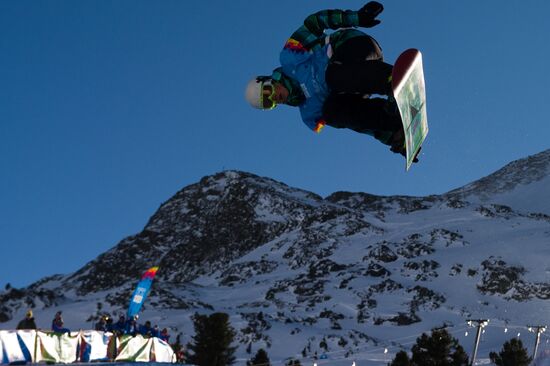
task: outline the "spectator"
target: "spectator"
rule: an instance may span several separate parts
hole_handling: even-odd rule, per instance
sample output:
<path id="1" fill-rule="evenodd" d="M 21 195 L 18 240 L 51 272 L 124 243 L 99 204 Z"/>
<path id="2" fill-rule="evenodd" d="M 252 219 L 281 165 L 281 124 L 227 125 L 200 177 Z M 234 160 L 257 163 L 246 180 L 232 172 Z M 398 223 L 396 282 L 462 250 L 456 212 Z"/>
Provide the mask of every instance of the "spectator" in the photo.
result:
<path id="1" fill-rule="evenodd" d="M 170 336 L 167 328 L 163 328 L 160 334 L 160 339 L 168 343 L 169 343 L 169 340 Z"/>
<path id="2" fill-rule="evenodd" d="M 138 315 L 134 315 L 134 316 L 128 319 L 125 326 L 125 333 L 130 335 L 135 336 L 138 332 L 138 327 L 137 323 Z"/>
<path id="3" fill-rule="evenodd" d="M 64 322 L 62 318 L 62 312 L 58 311 L 55 316 L 52 322 L 52 326 L 51 328 L 53 332 L 60 333 L 70 333 L 70 329 L 64 328 Z"/>
<path id="4" fill-rule="evenodd" d="M 121 335 L 125 334 L 126 326 L 126 320 L 124 315 L 120 315 L 119 319 L 118 320 L 113 326 L 113 332 L 119 334 L 117 335 Z"/>
<path id="5" fill-rule="evenodd" d="M 114 331 L 114 327 L 113 320 L 109 315 L 106 320 L 106 331 L 108 332 L 112 332 Z"/>
<path id="6" fill-rule="evenodd" d="M 98 331 L 106 332 L 107 330 L 107 321 L 109 318 L 108 316 L 104 315 L 103 315 L 96 324 L 95 326 L 95 330 Z"/>
<path id="7" fill-rule="evenodd" d="M 186 359 L 185 349 L 184 348 L 181 342 L 181 333 L 179 333 L 176 337 L 176 342 L 173 344 L 171 346 L 176 355 L 178 364 L 179 363 L 185 363 Z"/>
<path id="8" fill-rule="evenodd" d="M 37 329 L 37 327 L 34 319 L 32 310 L 28 310 L 24 319 L 19 322 L 17 326 L 17 330 Z"/>
<path id="9" fill-rule="evenodd" d="M 144 336 L 149 337 L 153 336 L 153 328 L 151 327 L 151 323 L 150 321 L 146 321 L 145 324 L 140 326 L 139 329 L 139 333 Z"/>

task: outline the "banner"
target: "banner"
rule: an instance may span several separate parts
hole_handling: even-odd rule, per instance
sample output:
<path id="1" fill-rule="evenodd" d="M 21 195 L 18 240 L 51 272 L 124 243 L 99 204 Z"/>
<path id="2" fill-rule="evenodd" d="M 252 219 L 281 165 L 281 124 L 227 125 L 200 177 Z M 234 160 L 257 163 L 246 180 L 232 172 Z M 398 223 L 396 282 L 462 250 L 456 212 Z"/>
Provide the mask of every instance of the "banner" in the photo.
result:
<path id="1" fill-rule="evenodd" d="M 36 363 L 40 362 L 63 363 L 105 361 L 122 361 L 161 362 L 172 363 L 176 362 L 176 357 L 169 344 L 155 337 L 147 338 L 140 335 L 135 336 L 127 335 L 117 337 L 110 333 L 94 331 L 82 331 L 62 334 L 58 333 L 29 330 L 20 330 L 18 331 L 0 331 L 0 365 L 6 365 L 12 363 Z"/>
<path id="2" fill-rule="evenodd" d="M 131 319 L 134 315 L 138 314 L 147 296 L 151 286 L 154 278 L 158 270 L 158 267 L 152 267 L 143 274 L 140 281 L 137 286 L 131 298 L 130 304 L 128 310 L 128 319 Z"/>
<path id="3" fill-rule="evenodd" d="M 32 353 L 34 350 L 35 339 L 34 334 L 37 332 L 25 330 L 17 332 L 13 331 L 0 331 L 0 340 L 2 351 L 2 362 L 3 364 L 15 362 L 23 363 L 32 361 Z M 21 332 L 21 335 L 17 334 Z"/>

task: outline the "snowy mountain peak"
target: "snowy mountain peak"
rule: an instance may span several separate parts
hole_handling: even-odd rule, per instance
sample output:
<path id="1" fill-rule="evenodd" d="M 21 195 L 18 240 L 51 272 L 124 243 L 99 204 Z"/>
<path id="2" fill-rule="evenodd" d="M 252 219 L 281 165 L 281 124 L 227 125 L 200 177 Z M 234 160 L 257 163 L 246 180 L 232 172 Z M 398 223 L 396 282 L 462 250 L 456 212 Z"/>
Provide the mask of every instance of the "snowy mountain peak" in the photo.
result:
<path id="1" fill-rule="evenodd" d="M 446 196 L 455 197 L 459 197 L 466 200 L 479 200 L 482 202 L 492 201 L 507 205 L 519 210 L 550 214 L 550 169 L 550 149 L 538 154 L 512 162 L 496 172 L 486 177 L 476 181 L 461 188 L 448 192 Z"/>
<path id="2" fill-rule="evenodd" d="M 233 171 L 228 171 L 202 178 L 198 183 L 187 186 L 163 204 L 151 218 L 141 233 L 125 239 L 114 248 L 103 254 L 70 277 L 71 286 L 76 286 L 81 294 L 118 287 L 139 276 L 140 271 L 147 266 L 158 265 L 162 268 L 158 276 L 162 280 L 179 283 L 192 280 L 199 276 L 221 269 L 224 265 L 276 237 L 285 231 L 294 229 L 319 206 L 324 204 L 322 198 L 312 193 L 293 188 L 268 178 L 264 178 L 248 173 Z M 122 272 L 116 270 L 121 264 L 126 269 Z"/>
<path id="3" fill-rule="evenodd" d="M 204 177 L 196 184 L 190 185 L 179 192 L 172 198 L 161 206 L 159 210 L 151 219 L 145 229 L 153 231 L 161 230 L 168 222 L 172 225 L 189 225 L 189 221 L 198 217 L 211 219 L 223 216 L 229 216 L 234 219 L 242 215 L 255 221 L 270 218 L 274 221 L 286 221 L 289 216 L 285 208 L 314 206 L 322 203 L 322 198 L 310 192 L 290 187 L 274 180 L 239 171 L 227 171 L 210 176 Z"/>

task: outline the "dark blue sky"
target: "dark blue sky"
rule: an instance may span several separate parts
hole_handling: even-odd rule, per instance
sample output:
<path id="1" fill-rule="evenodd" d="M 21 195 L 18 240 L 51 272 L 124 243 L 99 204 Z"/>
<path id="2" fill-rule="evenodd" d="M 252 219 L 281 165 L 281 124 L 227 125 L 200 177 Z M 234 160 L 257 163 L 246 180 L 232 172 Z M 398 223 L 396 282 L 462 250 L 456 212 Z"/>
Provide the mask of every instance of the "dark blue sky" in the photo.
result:
<path id="1" fill-rule="evenodd" d="M 327 127 L 319 136 L 312 133 L 302 123 L 297 109 L 285 106 L 269 112 L 251 110 L 243 99 L 244 87 L 252 75 L 269 73 L 277 65 L 279 51 L 288 37 L 310 13 L 326 8 L 361 8 L 363 1 L 195 1 L 25 1 L 5 0 L 0 2 L 0 237 L 2 260 L 0 285 L 24 286 L 44 276 L 74 271 L 127 236 L 140 231 L 159 205 L 185 186 L 224 169 L 237 169 L 265 176 L 324 195 L 340 190 L 361 191 L 384 195 L 396 194 L 419 195 L 442 193 L 485 176 L 509 162 L 549 148 L 550 122 L 547 114 L 550 48 L 549 2 L 541 0 L 527 2 L 479 1 L 385 1 L 380 26 L 366 30 L 382 44 L 387 62 L 393 63 L 400 52 L 413 46 L 423 51 L 427 89 L 430 132 L 418 165 L 405 174 L 403 160 L 371 137 Z"/>

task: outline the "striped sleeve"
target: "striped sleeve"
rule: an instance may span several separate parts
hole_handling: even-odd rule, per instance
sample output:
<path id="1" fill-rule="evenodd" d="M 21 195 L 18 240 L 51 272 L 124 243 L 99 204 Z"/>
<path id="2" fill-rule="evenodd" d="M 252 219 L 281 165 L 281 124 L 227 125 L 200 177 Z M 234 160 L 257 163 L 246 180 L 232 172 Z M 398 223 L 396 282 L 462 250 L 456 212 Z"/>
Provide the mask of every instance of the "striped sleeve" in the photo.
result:
<path id="1" fill-rule="evenodd" d="M 322 10 L 307 17 L 301 27 L 292 34 L 291 38 L 297 42 L 306 49 L 310 50 L 322 45 L 324 41 L 324 30 L 329 29 L 335 29 L 358 26 L 358 11 L 333 9 L 335 10 Z"/>

